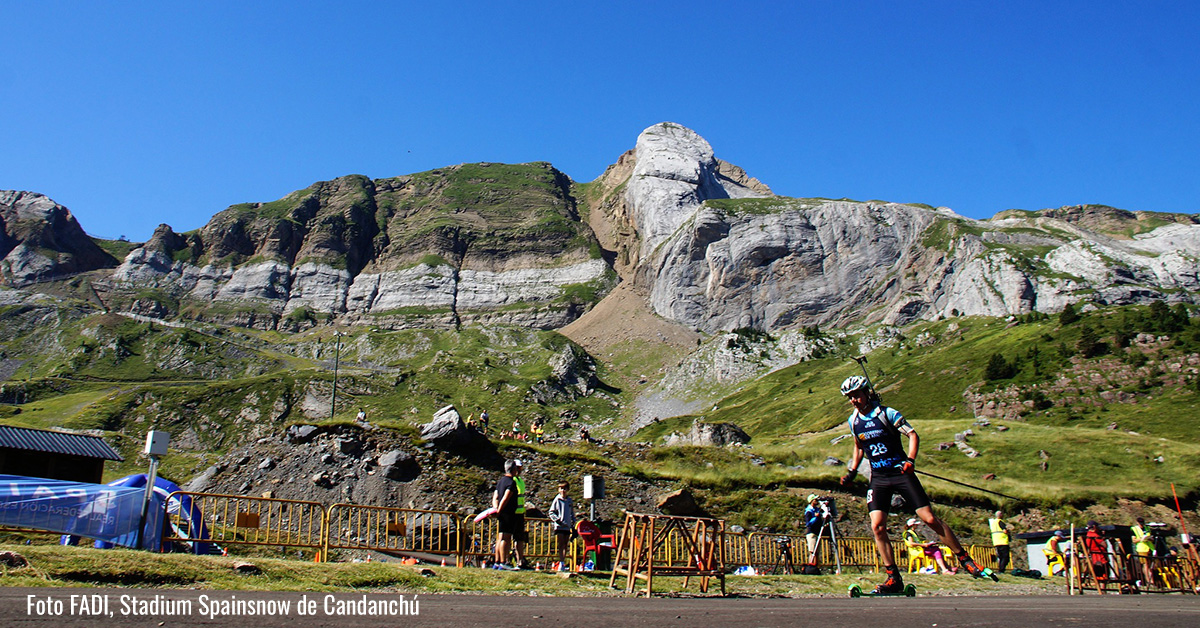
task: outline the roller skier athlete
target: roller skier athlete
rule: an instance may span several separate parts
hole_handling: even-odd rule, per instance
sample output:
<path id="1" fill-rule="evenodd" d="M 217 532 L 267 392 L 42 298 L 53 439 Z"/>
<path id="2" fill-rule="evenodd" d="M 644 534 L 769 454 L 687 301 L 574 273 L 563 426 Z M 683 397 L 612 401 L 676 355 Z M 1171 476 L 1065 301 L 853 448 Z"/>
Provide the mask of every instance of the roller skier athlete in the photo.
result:
<path id="1" fill-rule="evenodd" d="M 840 479 L 842 486 L 850 487 L 856 477 L 859 464 L 866 457 L 872 469 L 867 498 L 871 527 L 877 550 L 887 573 L 887 579 L 873 590 L 876 595 L 901 595 L 905 588 L 893 552 L 886 525 L 892 498 L 898 492 L 915 510 L 915 515 L 937 534 L 941 543 L 950 548 L 962 568 L 975 577 L 996 577 L 990 570 L 982 568 L 972 559 L 950 528 L 933 513 L 930 501 L 915 473 L 914 463 L 919 449 L 919 438 L 915 430 L 898 411 L 880 404 L 867 379 L 861 376 L 851 376 L 842 383 L 841 390 L 855 408 L 848 421 L 854 443 L 848 473 Z"/>

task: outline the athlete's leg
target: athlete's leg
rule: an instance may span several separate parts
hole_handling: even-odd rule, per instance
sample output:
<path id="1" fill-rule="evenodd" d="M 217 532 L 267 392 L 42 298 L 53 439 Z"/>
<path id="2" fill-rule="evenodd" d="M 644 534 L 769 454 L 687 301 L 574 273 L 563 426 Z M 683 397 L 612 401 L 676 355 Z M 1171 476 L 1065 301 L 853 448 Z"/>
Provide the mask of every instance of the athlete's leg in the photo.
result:
<path id="1" fill-rule="evenodd" d="M 950 527 L 934 515 L 931 506 L 926 505 L 915 510 L 917 516 L 932 530 L 937 534 L 941 542 L 951 549 L 955 556 L 960 555 L 963 551 L 963 547 Z"/>
<path id="2" fill-rule="evenodd" d="M 888 534 L 886 524 L 887 512 L 880 510 L 873 510 L 869 513 L 870 517 L 871 527 L 877 550 L 880 556 L 882 563 L 885 567 L 895 565 L 894 555 Z"/>

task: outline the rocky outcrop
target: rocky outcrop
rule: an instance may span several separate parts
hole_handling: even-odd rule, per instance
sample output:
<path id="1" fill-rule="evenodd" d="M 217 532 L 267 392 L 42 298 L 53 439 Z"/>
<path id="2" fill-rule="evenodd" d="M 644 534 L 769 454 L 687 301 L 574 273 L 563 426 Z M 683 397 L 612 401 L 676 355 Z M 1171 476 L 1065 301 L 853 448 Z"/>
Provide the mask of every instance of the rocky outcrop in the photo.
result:
<path id="1" fill-rule="evenodd" d="M 317 314 L 399 328 L 417 326 L 452 326 L 468 322 L 499 322 L 544 328 L 564 326 L 585 310 L 613 284 L 611 268 L 598 256 L 594 238 L 576 214 L 569 179 L 546 164 L 474 164 L 376 182 L 358 175 L 316 184 L 272 203 L 236 205 L 218 214 L 201 231 L 180 236 L 163 224 L 148 243 L 130 253 L 113 275 L 119 286 L 156 287 L 187 302 L 217 306 L 207 310 L 209 318 L 239 316 L 238 324 L 271 327 Z"/>
<path id="2" fill-rule="evenodd" d="M 715 158 L 712 147 L 693 130 L 671 123 L 660 123 L 643 131 L 638 138 L 635 150 L 635 165 L 627 187 L 626 196 L 632 208 L 641 238 L 643 255 L 660 244 L 691 216 L 704 201 L 711 199 L 738 198 L 770 196 L 770 189 L 750 178 L 739 168 L 721 165 Z"/>
<path id="3" fill-rule="evenodd" d="M 451 448 L 467 444 L 475 437 L 475 432 L 466 426 L 461 417 L 454 406 L 450 405 L 442 408 L 436 412 L 430 422 L 421 427 L 421 438 L 443 448 Z"/>
<path id="4" fill-rule="evenodd" d="M 87 236 L 70 211 L 41 194 L 17 191 L 0 191 L 0 282 L 7 286 L 18 287 L 67 275 L 115 266 L 116 260 L 104 251 Z"/>
<path id="5" fill-rule="evenodd" d="M 706 203 L 679 225 L 642 266 L 637 279 L 650 287 L 652 307 L 662 316 L 710 333 L 746 327 L 774 331 L 812 324 L 844 324 L 855 319 L 900 324 L 915 320 L 961 315 L 1006 316 L 1034 311 L 1053 312 L 1082 299 L 1111 304 L 1143 302 L 1153 299 L 1194 300 L 1200 287 L 1200 225 L 1170 224 L 1124 241 L 1084 232 L 1077 238 L 1065 237 L 1053 221 L 973 221 L 947 211 L 908 205 L 796 199 L 772 199 L 741 203 Z"/>
<path id="6" fill-rule="evenodd" d="M 675 432 L 668 436 L 666 442 L 667 446 L 680 446 L 684 445 L 697 446 L 710 446 L 721 447 L 733 444 L 745 444 L 750 442 L 751 438 L 738 426 L 732 423 L 707 423 L 696 420 L 693 424 L 691 429 L 687 435 Z"/>

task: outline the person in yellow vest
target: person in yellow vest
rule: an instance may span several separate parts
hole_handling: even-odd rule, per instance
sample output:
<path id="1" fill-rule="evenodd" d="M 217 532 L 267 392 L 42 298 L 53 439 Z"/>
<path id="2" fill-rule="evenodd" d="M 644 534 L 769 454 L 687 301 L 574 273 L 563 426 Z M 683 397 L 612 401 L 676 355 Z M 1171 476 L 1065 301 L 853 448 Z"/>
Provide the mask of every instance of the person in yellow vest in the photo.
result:
<path id="1" fill-rule="evenodd" d="M 1131 534 L 1134 545 L 1134 550 L 1141 566 L 1144 586 L 1153 582 L 1152 557 L 1154 549 L 1154 540 L 1146 528 L 1144 518 L 1138 517 L 1135 525 L 1131 527 Z"/>
<path id="2" fill-rule="evenodd" d="M 989 519 L 988 522 L 992 538 L 992 542 L 996 552 L 997 560 L 997 573 L 1004 573 L 1010 561 L 1010 538 L 1006 523 L 1003 519 L 1003 515 L 1002 511 L 995 511 L 994 517 Z"/>
<path id="3" fill-rule="evenodd" d="M 1067 535 L 1062 530 L 1058 530 L 1048 541 L 1042 552 L 1046 559 L 1047 567 L 1050 575 L 1060 575 L 1067 576 L 1066 559 L 1066 555 L 1061 546 L 1061 541 L 1065 539 Z"/>
<path id="4" fill-rule="evenodd" d="M 931 558 L 935 561 L 937 572 L 955 574 L 958 570 L 948 567 L 944 559 L 944 555 L 937 542 L 926 541 L 916 530 L 916 525 L 920 522 L 915 517 L 907 520 L 903 538 L 907 549 L 910 553 L 919 552 Z"/>
<path id="5" fill-rule="evenodd" d="M 493 508 L 497 509 L 498 533 L 495 554 L 495 563 L 503 568 L 507 563 L 511 547 L 518 568 L 524 563 L 524 545 L 527 538 L 524 517 L 525 508 L 524 481 L 519 477 L 522 467 L 520 460 L 507 460 L 504 464 L 505 475 L 498 481 L 493 496 Z"/>
<path id="6" fill-rule="evenodd" d="M 528 532 L 525 526 L 526 498 L 527 492 L 524 478 L 519 474 L 523 472 L 522 461 L 515 459 L 517 475 L 513 478 L 518 491 L 516 512 L 522 522 L 520 528 L 514 532 L 513 538 L 514 544 L 514 558 L 518 569 L 530 569 L 529 565 L 525 557 L 525 549 L 528 538 Z"/>

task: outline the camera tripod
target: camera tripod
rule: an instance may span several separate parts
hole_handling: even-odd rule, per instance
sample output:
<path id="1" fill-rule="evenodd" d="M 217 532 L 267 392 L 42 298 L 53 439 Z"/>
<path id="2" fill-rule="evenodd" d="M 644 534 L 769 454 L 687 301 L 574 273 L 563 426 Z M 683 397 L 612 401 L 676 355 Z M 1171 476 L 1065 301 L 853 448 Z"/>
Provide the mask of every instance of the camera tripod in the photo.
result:
<path id="1" fill-rule="evenodd" d="M 816 556 L 819 550 L 821 539 L 828 535 L 831 544 L 835 567 L 835 574 L 841 574 L 840 557 L 840 552 L 837 539 L 838 535 L 836 524 L 830 513 L 826 510 L 822 515 L 822 525 L 817 535 L 815 542 L 807 564 L 816 565 Z"/>
<path id="2" fill-rule="evenodd" d="M 791 545 L 791 540 L 785 536 L 775 539 L 778 550 L 777 558 L 769 573 L 772 575 L 778 574 L 782 568 L 782 574 L 791 575 L 795 574 L 792 558 Z"/>

